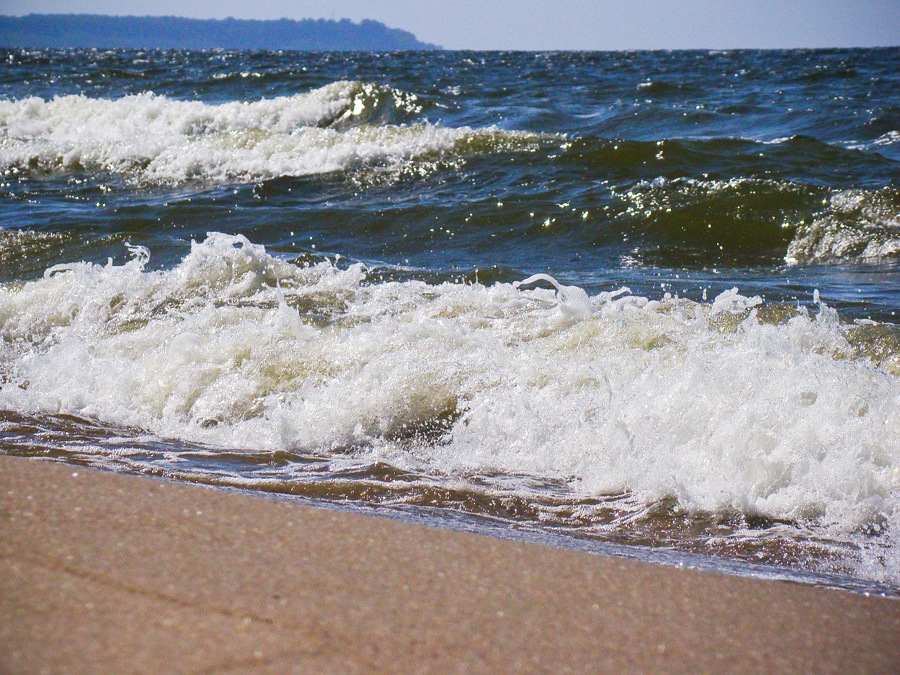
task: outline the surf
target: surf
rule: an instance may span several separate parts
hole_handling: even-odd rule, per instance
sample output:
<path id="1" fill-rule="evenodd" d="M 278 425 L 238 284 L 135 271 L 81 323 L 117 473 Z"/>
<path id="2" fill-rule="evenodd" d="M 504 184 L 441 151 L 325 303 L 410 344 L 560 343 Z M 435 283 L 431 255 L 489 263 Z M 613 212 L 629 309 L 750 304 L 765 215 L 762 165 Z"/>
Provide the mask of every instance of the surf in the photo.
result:
<path id="1" fill-rule="evenodd" d="M 211 233 L 170 270 L 147 270 L 151 252 L 136 246 L 124 265 L 75 263 L 51 267 L 40 280 L 0 287 L 0 336 L 4 342 L 0 407 L 21 414 L 70 415 L 232 453 L 261 457 L 279 451 L 319 457 L 352 457 L 478 492 L 485 476 L 527 477 L 557 483 L 578 500 L 628 494 L 616 507 L 627 512 L 672 500 L 688 513 L 738 513 L 785 522 L 834 541 L 892 541 L 899 528 L 900 349 L 860 338 L 872 324 L 847 324 L 816 296 L 809 306 L 771 306 L 734 289 L 702 303 L 666 295 L 655 300 L 618 289 L 591 296 L 542 273 L 515 283 L 476 284 L 375 281 L 366 265 L 329 260 L 301 265 L 272 255 L 243 236 Z M 874 578 L 896 580 L 890 562 L 873 563 L 888 550 L 879 545 L 871 560 Z M 510 496 L 539 504 L 541 490 L 511 488 Z M 501 478 L 492 489 L 510 491 Z"/>

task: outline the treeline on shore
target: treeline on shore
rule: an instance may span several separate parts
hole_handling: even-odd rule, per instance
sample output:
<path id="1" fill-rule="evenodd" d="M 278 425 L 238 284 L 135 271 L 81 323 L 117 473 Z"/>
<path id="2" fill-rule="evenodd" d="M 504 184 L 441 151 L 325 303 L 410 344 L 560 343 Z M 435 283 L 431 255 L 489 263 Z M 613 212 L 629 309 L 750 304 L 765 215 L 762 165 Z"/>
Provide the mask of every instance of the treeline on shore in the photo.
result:
<path id="1" fill-rule="evenodd" d="M 30 14 L 22 17 L 0 16 L 0 47 L 61 48 L 255 49 L 331 51 L 386 51 L 440 49 L 435 45 L 420 42 L 411 32 L 391 28 L 377 21 L 367 20 L 355 23 L 348 19 L 336 20 L 313 19 L 291 20 L 192 19 L 177 17 L 133 17 L 78 14 L 54 15 Z"/>

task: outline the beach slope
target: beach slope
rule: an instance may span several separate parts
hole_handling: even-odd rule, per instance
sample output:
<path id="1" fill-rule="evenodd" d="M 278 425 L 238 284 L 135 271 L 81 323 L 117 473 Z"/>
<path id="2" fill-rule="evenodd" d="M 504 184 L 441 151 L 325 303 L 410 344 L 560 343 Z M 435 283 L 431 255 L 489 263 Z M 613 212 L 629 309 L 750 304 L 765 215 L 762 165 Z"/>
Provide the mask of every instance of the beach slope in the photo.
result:
<path id="1" fill-rule="evenodd" d="M 318 672 L 427 671 L 503 672 L 640 670 L 896 672 L 900 665 L 900 601 L 785 583 L 686 570 L 403 523 L 223 491 L 11 457 L 0 457 L 0 672 Z"/>

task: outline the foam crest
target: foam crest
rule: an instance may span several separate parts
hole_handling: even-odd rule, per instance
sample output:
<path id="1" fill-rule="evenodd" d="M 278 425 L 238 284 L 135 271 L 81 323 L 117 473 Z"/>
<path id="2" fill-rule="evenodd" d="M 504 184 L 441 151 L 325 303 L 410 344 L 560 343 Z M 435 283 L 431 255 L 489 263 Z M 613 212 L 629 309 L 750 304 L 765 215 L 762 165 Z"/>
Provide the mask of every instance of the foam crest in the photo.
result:
<path id="1" fill-rule="evenodd" d="M 423 123 L 410 126 L 389 123 L 394 119 L 403 120 L 421 111 L 415 96 L 365 83 L 339 81 L 308 93 L 249 102 L 232 102 L 215 105 L 197 101 L 182 101 L 148 93 L 111 100 L 72 95 L 46 100 L 36 98 L 14 101 L 0 101 L 0 169 L 49 172 L 89 170 L 114 172 L 140 182 L 176 183 L 191 180 L 237 182 L 338 171 L 364 165 L 407 161 L 460 151 L 464 155 L 475 144 L 520 145 L 527 142 L 526 136 L 492 129 L 446 128 Z"/>
<path id="2" fill-rule="evenodd" d="M 626 206 L 624 215 L 633 219 L 641 229 L 648 228 L 653 235 L 652 242 L 660 236 L 673 238 L 672 247 L 689 245 L 732 256 L 745 252 L 767 255 L 777 252 L 789 266 L 841 262 L 877 262 L 900 257 L 900 192 L 896 188 L 832 190 L 779 179 L 734 178 L 727 181 L 685 178 L 670 179 L 659 177 L 652 181 L 640 181 L 627 191 L 617 193 Z"/>
<path id="3" fill-rule="evenodd" d="M 827 208 L 808 223 L 801 223 L 793 240 L 789 246 L 785 259 L 789 264 L 822 263 L 845 260 L 876 261 L 900 256 L 900 192 L 889 187 L 877 191 L 857 190 L 846 190 L 833 193 L 827 200 Z"/>
<path id="4" fill-rule="evenodd" d="M 328 261 L 304 268 L 274 257 L 242 236 L 211 234 L 170 271 L 147 271 L 148 251 L 135 246 L 128 264 L 99 266 L 79 263 L 52 268 L 42 280 L 0 288 L 0 407 L 23 412 L 61 412 L 146 429 L 161 436 L 251 450 L 291 449 L 316 454 L 347 452 L 437 476 L 522 475 L 562 481 L 583 496 L 630 493 L 639 504 L 674 497 L 684 509 L 700 511 L 735 510 L 803 523 L 837 537 L 860 536 L 874 528 L 895 538 L 900 520 L 900 375 L 881 366 L 898 355 L 866 350 L 857 332 L 885 326 L 844 326 L 830 307 L 792 309 L 771 320 L 764 317 L 765 304 L 731 289 L 708 303 L 635 297 L 625 289 L 593 296 L 540 274 L 518 285 L 430 285 L 420 282 L 369 283 L 360 264 L 343 269 Z M 524 288 L 541 281 L 554 288 Z"/>

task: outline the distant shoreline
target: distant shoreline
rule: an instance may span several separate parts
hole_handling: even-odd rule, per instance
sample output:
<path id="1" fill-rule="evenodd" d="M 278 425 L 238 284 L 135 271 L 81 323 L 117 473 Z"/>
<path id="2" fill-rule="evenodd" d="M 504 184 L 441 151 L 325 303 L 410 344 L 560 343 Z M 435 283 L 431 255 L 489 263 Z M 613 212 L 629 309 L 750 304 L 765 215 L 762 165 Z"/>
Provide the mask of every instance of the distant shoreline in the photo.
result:
<path id="1" fill-rule="evenodd" d="M 308 51 L 387 51 L 438 50 L 439 46 L 421 42 L 410 32 L 389 27 L 377 21 L 364 20 L 357 24 L 348 19 L 334 20 L 315 19 L 293 20 L 194 19 L 170 16 L 161 17 L 113 16 L 82 14 L 30 14 L 22 17 L 0 15 L 0 47 L 41 48 L 225 49 L 303 50 Z"/>

